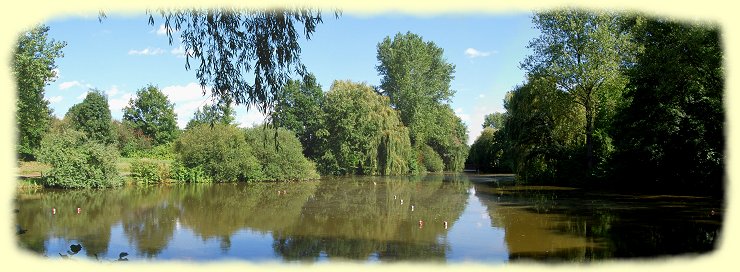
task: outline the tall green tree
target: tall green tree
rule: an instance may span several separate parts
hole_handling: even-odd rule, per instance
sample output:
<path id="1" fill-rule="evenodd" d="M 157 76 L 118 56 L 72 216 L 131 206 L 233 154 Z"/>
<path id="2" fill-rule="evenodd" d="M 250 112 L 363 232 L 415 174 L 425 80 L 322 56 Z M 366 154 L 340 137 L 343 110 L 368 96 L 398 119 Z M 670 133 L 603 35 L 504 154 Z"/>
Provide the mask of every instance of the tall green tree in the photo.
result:
<path id="1" fill-rule="evenodd" d="M 235 112 L 231 104 L 231 103 L 226 102 L 224 103 L 217 103 L 210 105 L 205 105 L 201 108 L 197 109 L 192 119 L 186 124 L 186 129 L 189 129 L 195 126 L 202 124 L 207 124 L 211 125 L 215 124 L 234 125 L 236 117 L 235 116 Z"/>
<path id="2" fill-rule="evenodd" d="M 48 107 L 48 102 L 44 98 L 44 87 L 55 79 L 54 69 L 56 68 L 55 60 L 63 56 L 62 49 L 67 43 L 59 42 L 48 38 L 49 27 L 41 25 L 21 34 L 18 39 L 12 61 L 12 70 L 16 85 L 17 94 L 16 109 L 17 149 L 18 154 L 25 157 L 31 156 L 38 147 L 44 134 L 49 130 L 51 119 L 51 111 Z"/>
<path id="3" fill-rule="evenodd" d="M 467 132 L 464 125 L 448 104 L 455 92 L 450 87 L 450 83 L 454 76 L 455 66 L 444 59 L 443 50 L 433 43 L 425 41 L 417 34 L 408 32 L 404 34 L 398 33 L 393 38 L 387 37 L 377 45 L 377 58 L 379 62 L 376 68 L 381 78 L 381 84 L 378 89 L 379 93 L 388 96 L 392 106 L 400 112 L 401 120 L 409 129 L 411 143 L 415 147 L 419 164 L 425 166 L 428 171 L 438 171 L 437 161 L 441 159 L 444 164 L 443 170 L 454 171 L 462 170 L 467 153 Z M 436 153 L 432 155 L 430 148 Z"/>
<path id="4" fill-rule="evenodd" d="M 143 134 L 151 138 L 155 144 L 162 144 L 170 142 L 176 138 L 178 130 L 176 120 L 177 117 L 174 111 L 174 106 L 160 90 L 156 86 L 150 85 L 137 91 L 137 96 L 129 101 L 128 106 L 124 108 L 123 120 L 135 129 L 141 130 Z"/>
<path id="5" fill-rule="evenodd" d="M 323 148 L 326 144 L 326 138 L 328 133 L 325 122 L 325 114 L 323 109 L 325 97 L 323 91 L 313 75 L 309 75 L 303 83 L 297 80 L 290 80 L 284 88 L 277 103 L 272 117 L 275 124 L 288 129 L 294 132 L 300 141 L 304 149 L 303 153 L 306 157 L 316 160 L 322 153 Z"/>
<path id="6" fill-rule="evenodd" d="M 630 82 L 625 96 L 631 103 L 618 114 L 615 139 L 619 152 L 615 159 L 617 183 L 639 186 L 646 189 L 677 190 L 694 192 L 708 192 L 720 194 L 724 192 L 725 139 L 724 135 L 725 113 L 723 103 L 724 80 L 723 55 L 719 28 L 709 25 L 693 25 L 657 19 L 648 19 L 634 30 L 636 42 L 644 48 L 637 58 L 637 62 L 628 72 Z M 620 173 L 641 173 L 626 180 Z"/>
<path id="7" fill-rule="evenodd" d="M 421 36 L 408 32 L 405 34 L 397 33 L 393 39 L 387 37 L 377 45 L 377 58 L 379 62 L 376 68 L 381 78 L 380 93 L 388 96 L 392 106 L 400 111 L 402 121 L 410 130 L 412 143 L 424 143 L 426 135 L 433 133 L 434 129 L 432 124 L 436 117 L 426 110 L 436 105 L 449 102 L 454 93 L 450 88 L 450 83 L 454 76 L 455 66 L 444 59 L 443 50 L 433 43 L 424 41 Z"/>
<path id="8" fill-rule="evenodd" d="M 408 173 L 411 169 L 414 160 L 409 138 L 409 131 L 402 123 L 398 112 L 390 106 L 388 98 L 375 93 L 372 87 L 365 84 L 355 83 L 347 81 L 335 81 L 326 96 L 325 112 L 328 134 L 327 138 L 328 146 L 326 151 L 319 160 L 320 172 L 337 175 L 352 174 L 377 175 L 396 175 Z"/>
<path id="9" fill-rule="evenodd" d="M 73 129 L 84 132 L 88 139 L 106 144 L 111 144 L 115 142 L 116 138 L 114 128 L 112 124 L 112 118 L 107 98 L 100 90 L 92 89 L 82 102 L 71 107 L 65 116 L 70 122 Z"/>
<path id="10" fill-rule="evenodd" d="M 581 106 L 585 117 L 586 158 L 587 170 L 592 170 L 595 162 L 594 153 L 595 118 L 604 110 L 610 110 L 614 100 L 619 97 L 627 81 L 620 69 L 631 47 L 628 34 L 621 28 L 621 19 L 613 14 L 602 12 L 592 12 L 581 10 L 567 9 L 535 13 L 533 20 L 536 28 L 541 32 L 540 36 L 531 41 L 528 47 L 534 52 L 520 64 L 530 75 L 545 74 L 554 78 L 557 89 L 570 95 L 575 103 Z"/>

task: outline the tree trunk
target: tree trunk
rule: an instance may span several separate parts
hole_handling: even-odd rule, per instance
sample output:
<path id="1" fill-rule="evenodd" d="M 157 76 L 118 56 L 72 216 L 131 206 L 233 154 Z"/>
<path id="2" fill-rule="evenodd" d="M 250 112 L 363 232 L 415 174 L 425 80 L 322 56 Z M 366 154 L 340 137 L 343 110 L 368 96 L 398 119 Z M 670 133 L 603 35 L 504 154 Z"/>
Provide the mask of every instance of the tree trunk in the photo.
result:
<path id="1" fill-rule="evenodd" d="M 593 123 L 593 109 L 591 103 L 591 93 L 587 91 L 585 104 L 586 124 L 586 145 L 587 151 L 586 149 L 587 170 L 589 175 L 591 174 L 594 162 L 593 149 L 593 130 L 594 132 Z"/>

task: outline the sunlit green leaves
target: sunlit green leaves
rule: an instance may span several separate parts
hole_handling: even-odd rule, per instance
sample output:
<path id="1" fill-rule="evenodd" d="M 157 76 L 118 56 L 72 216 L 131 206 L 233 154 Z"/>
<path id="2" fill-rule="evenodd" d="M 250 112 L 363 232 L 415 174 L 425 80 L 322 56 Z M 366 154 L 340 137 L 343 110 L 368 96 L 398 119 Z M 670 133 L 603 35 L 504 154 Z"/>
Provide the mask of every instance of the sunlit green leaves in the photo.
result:
<path id="1" fill-rule="evenodd" d="M 17 93 L 16 108 L 16 128 L 18 129 L 17 152 L 25 156 L 31 155 L 39 146 L 43 135 L 49 130 L 51 115 L 48 103 L 44 98 L 44 87 L 56 78 L 54 70 L 56 67 L 55 60 L 63 56 L 62 49 L 67 43 L 54 41 L 46 36 L 49 30 L 48 26 L 37 26 L 32 29 L 21 34 L 16 45 L 12 60 L 12 70 L 15 80 Z"/>
<path id="2" fill-rule="evenodd" d="M 169 142 L 176 138 L 178 130 L 176 120 L 177 116 L 174 112 L 174 106 L 162 92 L 156 86 L 150 85 L 137 91 L 136 98 L 130 100 L 128 105 L 123 110 L 123 121 L 135 129 L 142 131 L 143 134 L 151 138 L 155 144 L 161 144 Z"/>

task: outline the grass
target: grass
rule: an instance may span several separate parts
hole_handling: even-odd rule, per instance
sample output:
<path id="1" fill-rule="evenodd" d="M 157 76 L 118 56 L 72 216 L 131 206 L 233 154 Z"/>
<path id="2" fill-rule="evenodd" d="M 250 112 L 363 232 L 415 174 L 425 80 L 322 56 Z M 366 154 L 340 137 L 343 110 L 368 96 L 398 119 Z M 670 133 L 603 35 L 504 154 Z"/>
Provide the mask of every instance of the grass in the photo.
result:
<path id="1" fill-rule="evenodd" d="M 19 161 L 19 171 L 18 173 L 21 178 L 27 178 L 25 179 L 33 178 L 37 178 L 43 176 L 43 172 L 48 172 L 51 168 L 49 165 L 34 161 Z"/>
<path id="2" fill-rule="evenodd" d="M 44 173 L 50 170 L 52 166 L 35 161 L 18 161 L 18 181 L 17 185 L 19 189 L 36 188 L 42 187 L 39 182 Z M 120 157 L 116 163 L 116 168 L 118 171 L 120 176 L 124 178 L 124 180 L 129 181 L 129 176 L 131 173 L 131 163 L 139 158 L 128 158 Z M 168 165 L 172 164 L 172 160 L 163 160 L 149 159 L 159 163 L 164 163 Z"/>

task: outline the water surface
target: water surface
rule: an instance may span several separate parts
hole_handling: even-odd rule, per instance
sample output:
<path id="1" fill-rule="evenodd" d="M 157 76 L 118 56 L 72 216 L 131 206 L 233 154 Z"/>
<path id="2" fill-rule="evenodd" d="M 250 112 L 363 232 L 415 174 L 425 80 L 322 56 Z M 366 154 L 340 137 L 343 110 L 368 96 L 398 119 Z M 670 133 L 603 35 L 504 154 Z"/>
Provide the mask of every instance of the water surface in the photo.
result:
<path id="1" fill-rule="evenodd" d="M 297 262 L 349 261 L 372 262 L 402 261 L 499 263 L 520 260 L 542 260 L 580 262 L 596 260 L 702 254 L 713 250 L 719 237 L 722 221 L 721 201 L 702 197 L 598 194 L 570 188 L 506 186 L 506 177 L 457 174 L 386 178 L 376 177 L 354 177 L 305 182 L 170 185 L 99 190 L 43 190 L 18 192 L 15 204 L 18 248 L 51 258 L 67 258 L 112 261 L 120 259 L 135 261 L 177 260 L 202 261 L 231 260 Z"/>

